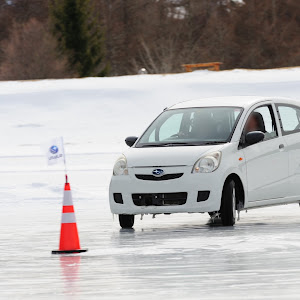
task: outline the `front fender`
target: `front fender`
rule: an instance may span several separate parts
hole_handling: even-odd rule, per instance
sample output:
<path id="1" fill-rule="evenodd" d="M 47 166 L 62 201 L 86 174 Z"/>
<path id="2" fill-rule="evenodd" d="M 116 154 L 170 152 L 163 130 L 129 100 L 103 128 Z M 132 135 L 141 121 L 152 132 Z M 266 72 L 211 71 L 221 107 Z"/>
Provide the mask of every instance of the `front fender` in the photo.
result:
<path id="1" fill-rule="evenodd" d="M 242 150 L 238 150 L 238 142 L 234 143 L 228 144 L 227 146 L 222 149 L 222 160 L 220 166 L 221 171 L 222 175 L 222 184 L 224 184 L 226 180 L 229 176 L 233 174 L 237 175 L 240 179 L 243 186 L 245 197 L 245 207 L 248 201 L 247 192 L 248 191 L 247 184 L 246 159 L 244 158 Z"/>

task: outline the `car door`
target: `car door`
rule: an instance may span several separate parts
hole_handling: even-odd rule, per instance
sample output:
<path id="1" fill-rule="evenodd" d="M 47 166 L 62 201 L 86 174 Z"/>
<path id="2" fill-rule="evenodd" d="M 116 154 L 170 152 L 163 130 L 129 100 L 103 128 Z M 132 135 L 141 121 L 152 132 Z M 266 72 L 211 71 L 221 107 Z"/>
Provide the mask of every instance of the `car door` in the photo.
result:
<path id="1" fill-rule="evenodd" d="M 265 200 L 282 198 L 286 196 L 286 184 L 288 180 L 288 154 L 286 148 L 286 143 L 283 138 L 278 132 L 278 119 L 275 115 L 274 105 L 271 103 L 254 107 L 248 114 L 247 121 L 252 113 L 260 114 L 262 118 L 265 132 L 265 139 L 258 143 L 248 146 L 243 147 L 242 151 L 246 162 L 247 184 L 248 202 L 252 202 L 252 205 L 260 205 L 260 201 Z M 245 127 L 241 138 L 245 137 L 246 131 Z M 246 127 L 247 120 L 244 125 Z"/>
<path id="2" fill-rule="evenodd" d="M 290 181 L 288 186 L 287 195 L 296 198 L 300 199 L 300 107 L 295 105 L 277 103 L 276 106 L 279 117 L 282 134 L 287 144 L 286 148 L 289 154 L 289 171 Z"/>

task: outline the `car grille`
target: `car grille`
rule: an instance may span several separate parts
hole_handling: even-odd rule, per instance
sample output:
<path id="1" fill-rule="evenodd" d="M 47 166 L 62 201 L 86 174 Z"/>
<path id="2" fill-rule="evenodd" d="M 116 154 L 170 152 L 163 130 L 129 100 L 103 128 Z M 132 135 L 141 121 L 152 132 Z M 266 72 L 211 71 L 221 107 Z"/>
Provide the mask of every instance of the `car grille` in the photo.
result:
<path id="1" fill-rule="evenodd" d="M 137 176 L 135 177 L 141 180 L 156 181 L 162 181 L 167 180 L 181 178 L 179 177 L 183 176 L 183 173 L 175 173 L 173 174 L 168 174 L 158 177 L 151 175 L 144 175 L 138 174 L 134 175 Z"/>
<path id="2" fill-rule="evenodd" d="M 186 203 L 188 193 L 184 192 L 180 192 L 178 193 L 169 193 L 137 194 L 132 194 L 132 198 L 133 202 L 136 206 L 163 206 L 178 205 L 182 205 Z"/>

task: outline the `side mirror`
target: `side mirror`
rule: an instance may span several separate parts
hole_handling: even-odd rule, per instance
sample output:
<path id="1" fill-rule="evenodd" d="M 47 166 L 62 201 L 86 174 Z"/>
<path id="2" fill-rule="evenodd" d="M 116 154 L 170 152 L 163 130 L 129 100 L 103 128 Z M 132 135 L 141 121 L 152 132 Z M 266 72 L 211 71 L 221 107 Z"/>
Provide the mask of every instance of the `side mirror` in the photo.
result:
<path id="1" fill-rule="evenodd" d="M 138 138 L 139 137 L 131 136 L 129 138 L 128 136 L 125 140 L 125 143 L 130 147 L 132 147 Z"/>
<path id="2" fill-rule="evenodd" d="M 263 132 L 259 131 L 254 131 L 247 133 L 245 137 L 245 140 L 248 145 L 252 145 L 257 143 L 263 140 L 265 136 L 265 134 Z"/>

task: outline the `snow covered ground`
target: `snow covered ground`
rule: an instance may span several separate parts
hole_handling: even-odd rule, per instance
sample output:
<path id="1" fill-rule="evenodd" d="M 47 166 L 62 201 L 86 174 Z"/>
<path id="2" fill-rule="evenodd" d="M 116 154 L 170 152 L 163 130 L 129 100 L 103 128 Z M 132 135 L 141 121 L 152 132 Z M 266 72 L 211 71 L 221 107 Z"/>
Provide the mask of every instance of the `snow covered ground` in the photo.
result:
<path id="1" fill-rule="evenodd" d="M 291 69 L 254 71 L 238 70 L 217 72 L 199 71 L 187 74 L 128 76 L 124 77 L 34 81 L 30 82 L 0 82 L 0 126 L 1 134 L 0 163 L 0 299 L 100 299 L 134 298 L 139 299 L 162 298 L 183 299 L 299 299 L 300 287 L 300 208 L 296 205 L 250 211 L 241 215 L 242 219 L 233 229 L 207 225 L 208 217 L 200 214 L 145 217 L 143 221 L 136 220 L 135 231 L 120 230 L 117 219 L 113 220 L 108 207 L 108 188 L 113 163 L 125 147 L 124 138 L 130 135 L 139 135 L 145 128 L 165 107 L 177 102 L 196 98 L 227 95 L 260 95 L 292 97 L 300 100 L 300 67 Z M 82 247 L 88 247 L 90 252 L 77 256 L 52 256 L 50 252 L 58 246 L 64 174 L 61 166 L 47 167 L 45 157 L 41 156 L 40 143 L 59 135 L 65 138 L 69 173 Z"/>

